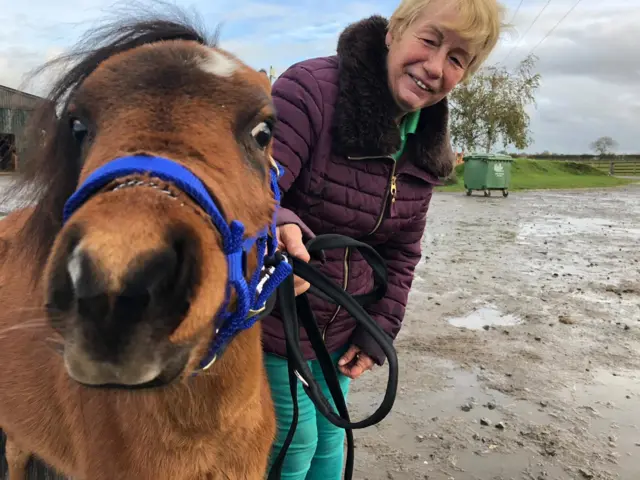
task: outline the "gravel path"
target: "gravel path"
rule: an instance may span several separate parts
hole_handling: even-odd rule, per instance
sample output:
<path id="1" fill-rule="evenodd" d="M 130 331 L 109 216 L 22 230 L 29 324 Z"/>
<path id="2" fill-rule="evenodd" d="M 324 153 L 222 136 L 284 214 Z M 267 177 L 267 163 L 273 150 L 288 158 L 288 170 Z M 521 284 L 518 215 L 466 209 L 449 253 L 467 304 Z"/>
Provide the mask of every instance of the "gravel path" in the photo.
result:
<path id="1" fill-rule="evenodd" d="M 640 479 L 640 463 L 631 459 L 640 453 L 640 404 L 640 184 L 619 189 L 578 191 L 514 192 L 506 199 L 439 193 L 433 199 L 424 240 L 425 257 L 419 266 L 404 326 L 396 342 L 401 368 L 400 391 L 392 414 L 378 427 L 356 432 L 358 479 L 529 480 L 572 479 Z M 384 367 L 355 382 L 350 399 L 353 419 L 371 413 L 381 399 L 387 372 Z"/>

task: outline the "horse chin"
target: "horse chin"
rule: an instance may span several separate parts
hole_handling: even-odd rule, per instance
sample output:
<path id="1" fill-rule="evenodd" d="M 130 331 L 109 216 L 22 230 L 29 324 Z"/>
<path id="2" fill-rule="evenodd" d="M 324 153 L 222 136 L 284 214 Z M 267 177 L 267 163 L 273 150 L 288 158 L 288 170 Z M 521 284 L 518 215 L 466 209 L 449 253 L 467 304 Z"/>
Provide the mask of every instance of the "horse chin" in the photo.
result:
<path id="1" fill-rule="evenodd" d="M 163 362 L 157 361 L 127 365 L 119 365 L 111 363 L 93 361 L 86 356 L 71 348 L 65 348 L 62 354 L 67 375 L 75 382 L 86 387 L 98 389 L 109 389 L 132 390 L 152 389 L 169 386 L 179 383 L 189 362 L 190 352 L 189 348 L 178 348 L 174 354 Z"/>

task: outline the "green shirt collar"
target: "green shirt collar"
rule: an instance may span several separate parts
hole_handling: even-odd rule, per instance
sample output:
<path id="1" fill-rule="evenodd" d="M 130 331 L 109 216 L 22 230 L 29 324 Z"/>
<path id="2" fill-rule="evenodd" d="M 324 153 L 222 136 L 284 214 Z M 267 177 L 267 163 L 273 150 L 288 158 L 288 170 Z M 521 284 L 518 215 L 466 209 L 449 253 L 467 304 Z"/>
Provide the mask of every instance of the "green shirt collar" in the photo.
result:
<path id="1" fill-rule="evenodd" d="M 399 150 L 393 155 L 392 154 L 393 158 L 397 160 L 402 154 L 404 150 L 408 133 L 409 134 L 415 134 L 419 121 L 421 111 L 418 110 L 413 112 L 407 113 L 404 117 L 400 125 L 401 146 Z"/>

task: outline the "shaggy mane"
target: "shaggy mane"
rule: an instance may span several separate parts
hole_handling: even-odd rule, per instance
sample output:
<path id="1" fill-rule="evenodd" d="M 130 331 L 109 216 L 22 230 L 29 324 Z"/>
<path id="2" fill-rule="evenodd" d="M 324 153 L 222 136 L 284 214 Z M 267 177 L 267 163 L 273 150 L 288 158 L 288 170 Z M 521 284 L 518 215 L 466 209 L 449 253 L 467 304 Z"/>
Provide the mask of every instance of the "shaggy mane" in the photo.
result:
<path id="1" fill-rule="evenodd" d="M 80 150 L 73 137 L 67 110 L 69 101 L 83 81 L 105 60 L 115 55 L 143 45 L 170 40 L 194 41 L 209 47 L 217 46 L 217 33 L 210 38 L 195 19 L 189 19 L 183 11 L 176 7 L 169 7 L 165 14 L 151 13 L 127 13 L 114 21 L 102 24 L 88 31 L 73 48 L 72 52 L 45 63 L 30 75 L 38 75 L 54 67 L 62 67 L 63 73 L 53 85 L 41 104 L 32 116 L 25 130 L 26 154 L 20 159 L 22 168 L 15 182 L 7 191 L 0 200 L 12 202 L 19 199 L 32 204 L 32 213 L 18 234 L 22 252 L 33 266 L 33 274 L 37 277 L 46 260 L 54 240 L 62 226 L 62 214 L 65 201 L 76 189 L 80 171 Z"/>

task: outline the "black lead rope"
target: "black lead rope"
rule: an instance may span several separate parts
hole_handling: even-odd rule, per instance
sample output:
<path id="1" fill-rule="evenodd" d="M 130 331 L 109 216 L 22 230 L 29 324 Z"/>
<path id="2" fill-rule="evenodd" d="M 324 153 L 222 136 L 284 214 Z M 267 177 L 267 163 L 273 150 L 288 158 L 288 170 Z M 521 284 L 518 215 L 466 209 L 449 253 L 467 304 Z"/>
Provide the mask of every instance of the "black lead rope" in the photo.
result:
<path id="1" fill-rule="evenodd" d="M 293 275 L 288 276 L 277 290 L 279 304 L 285 336 L 290 388 L 293 405 L 293 415 L 291 425 L 282 447 L 269 472 L 268 480 L 280 480 L 285 457 L 297 427 L 299 410 L 297 396 L 297 383 L 299 378 L 305 392 L 313 402 L 320 413 L 334 425 L 345 430 L 347 441 L 347 454 L 344 480 L 353 479 L 354 455 L 353 429 L 361 429 L 378 423 L 384 419 L 392 409 L 396 395 L 398 380 L 398 362 L 392 340 L 366 312 L 363 307 L 384 298 L 387 287 L 387 272 L 385 262 L 375 249 L 366 244 L 345 236 L 330 234 L 316 237 L 306 245 L 311 257 L 325 250 L 337 248 L 356 248 L 372 269 L 374 277 L 374 288 L 367 294 L 353 296 L 313 266 L 295 258 L 291 258 L 294 274 L 308 282 L 311 286 L 308 291 L 342 307 L 356 320 L 379 345 L 385 354 L 389 368 L 387 386 L 383 400 L 375 413 L 360 421 L 351 422 L 345 399 L 341 391 L 336 368 L 325 345 L 306 293 L 295 297 Z M 338 413 L 334 412 L 329 400 L 324 396 L 300 349 L 300 319 L 318 360 Z M 277 252 L 275 261 L 287 261 Z"/>

